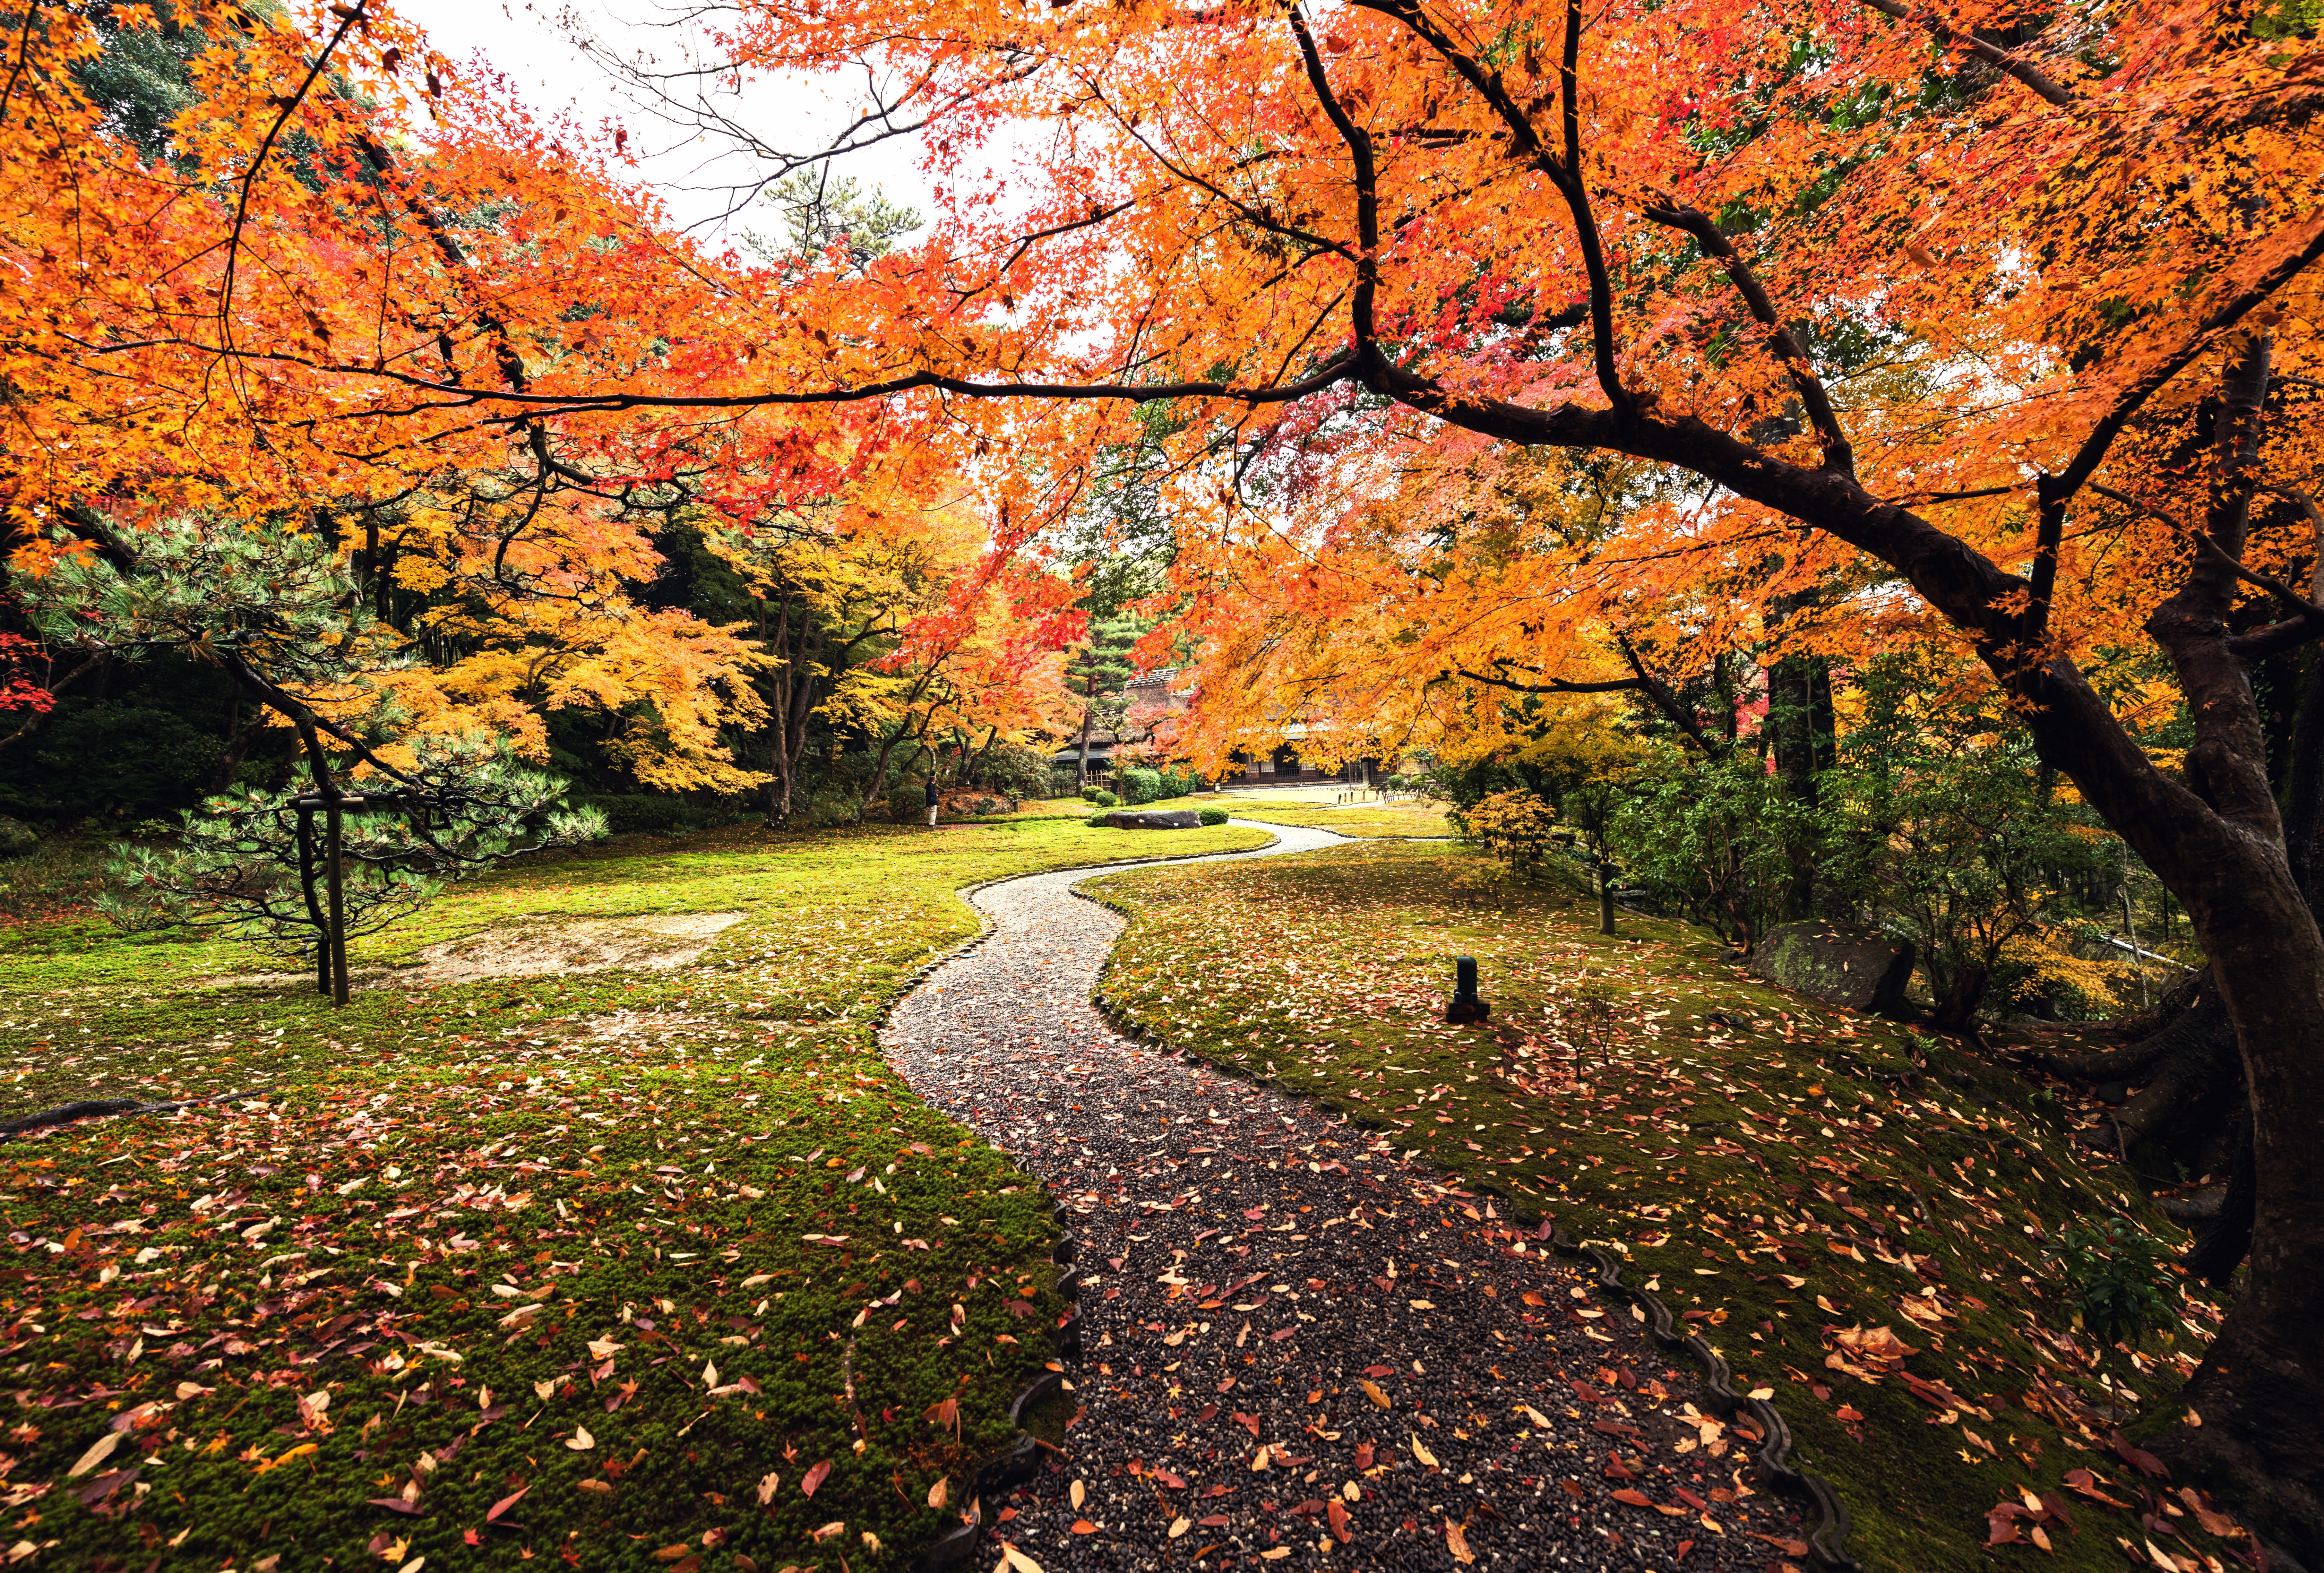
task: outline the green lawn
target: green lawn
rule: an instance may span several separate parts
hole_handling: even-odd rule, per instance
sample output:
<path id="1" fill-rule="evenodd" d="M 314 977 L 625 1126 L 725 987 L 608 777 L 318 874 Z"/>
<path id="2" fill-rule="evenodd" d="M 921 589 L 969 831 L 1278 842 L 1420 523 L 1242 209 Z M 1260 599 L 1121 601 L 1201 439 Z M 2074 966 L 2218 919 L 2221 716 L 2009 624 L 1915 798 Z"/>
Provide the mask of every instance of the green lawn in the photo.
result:
<path id="1" fill-rule="evenodd" d="M 1440 804 L 1407 801 L 1359 803 L 1342 807 L 1267 794 L 1227 792 L 1197 794 L 1141 807 L 1158 808 L 1224 808 L 1236 818 L 1273 824 L 1323 828 L 1348 837 L 1362 838 L 1448 837 L 1455 834 Z"/>
<path id="2" fill-rule="evenodd" d="M 302 986 L 230 981 L 268 964 L 240 947 L 180 937 L 124 938 L 61 901 L 0 934 L 6 1113 L 89 1096 L 249 1095 L 174 1116 L 83 1123 L 0 1150 L 0 1200 L 16 1251 L 0 1295 L 0 1354 L 16 1417 L 0 1467 L 14 1539 L 40 1548 L 38 1568 L 374 1566 L 466 1568 L 561 1558 L 588 1568 L 900 1568 L 963 1505 L 964 1470 L 1008 1439 L 1007 1404 L 1039 1367 L 1063 1307 L 1048 1262 L 1056 1229 L 1040 1187 L 914 1096 L 875 1052 L 871 1022 L 926 958 L 975 931 L 958 886 L 1018 873 L 1156 853 L 1154 837 L 1056 820 L 772 836 L 742 829 L 652 837 L 512 868 L 455 892 L 407 927 L 355 949 L 355 967 L 393 967 L 423 946 L 519 919 L 740 911 L 697 963 L 679 969 L 504 978 L 424 989 L 362 981 L 353 1006 L 335 1013 Z M 1255 846 L 1263 834 L 1224 827 L 1173 837 L 1172 854 Z"/>
<path id="3" fill-rule="evenodd" d="M 2069 1149 L 2060 1106 L 2011 1074 L 1930 1037 L 1765 987 L 1720 958 L 1721 945 L 1685 925 L 1622 915 L 1618 938 L 1596 933 L 1596 903 L 1572 884 L 1508 884 L 1484 858 L 1454 847 L 1380 846 L 1314 856 L 1120 874 L 1093 887 L 1133 916 L 1102 985 L 1113 1007 L 1173 1045 L 1316 1097 L 1629 1257 L 1625 1280 L 1655 1291 L 1731 1363 L 1738 1388 L 1769 1387 L 1797 1435 L 1799 1462 L 1833 1480 L 1855 1513 L 1854 1552 L 1869 1566 L 1920 1573 L 2033 1559 L 2078 1568 L 2119 1568 L 2124 1548 L 2157 1537 L 2181 1555 L 2230 1554 L 2188 1517 L 2160 1516 L 2186 1543 L 2075 1493 L 2067 1472 L 2089 1469 L 2082 1485 L 2135 1502 L 2144 1483 L 2112 1448 L 2115 1419 L 2167 1396 L 2200 1354 L 2218 1312 L 2171 1289 L 2173 1325 L 2126 1356 L 2079 1331 L 2048 1245 L 2073 1223 L 2126 1217 L 2168 1251 L 2184 1239 L 2144 1198 Z M 2057 1494 L 2076 1522 L 2046 1525 L 2055 1555 L 2041 1558 L 2029 1540 L 1988 1550 L 1987 1513 L 2024 1487 Z M 1492 1016 L 1479 1027 L 1446 1027 L 1438 1017 L 1460 954 L 1477 957 Z"/>

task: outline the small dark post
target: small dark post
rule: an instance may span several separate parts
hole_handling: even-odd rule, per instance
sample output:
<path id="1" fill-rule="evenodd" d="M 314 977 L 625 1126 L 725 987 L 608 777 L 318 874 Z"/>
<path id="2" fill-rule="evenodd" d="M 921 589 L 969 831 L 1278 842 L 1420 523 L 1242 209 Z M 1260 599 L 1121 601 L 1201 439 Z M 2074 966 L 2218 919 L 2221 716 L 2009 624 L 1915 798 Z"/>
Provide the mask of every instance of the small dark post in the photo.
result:
<path id="1" fill-rule="evenodd" d="M 1471 957 L 1456 957 L 1456 987 L 1454 996 L 1446 1010 L 1444 1019 L 1449 1023 L 1458 1024 L 1481 1022 L 1488 1018 L 1489 1007 L 1479 995 L 1477 986 L 1478 973 L 1476 960 Z"/>
<path id="2" fill-rule="evenodd" d="M 1610 936 L 1617 933 L 1614 891 L 1617 868 L 1612 862 L 1601 858 L 1596 865 L 1598 893 L 1600 900 L 1600 933 Z"/>

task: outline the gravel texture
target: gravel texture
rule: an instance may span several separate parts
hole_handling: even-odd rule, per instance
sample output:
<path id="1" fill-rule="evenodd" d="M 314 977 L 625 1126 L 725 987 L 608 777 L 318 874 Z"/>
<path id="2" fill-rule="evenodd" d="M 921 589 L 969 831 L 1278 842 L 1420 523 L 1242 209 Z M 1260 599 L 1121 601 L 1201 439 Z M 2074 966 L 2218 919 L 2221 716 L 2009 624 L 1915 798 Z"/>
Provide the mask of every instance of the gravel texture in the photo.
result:
<path id="1" fill-rule="evenodd" d="M 889 1020 L 882 1042 L 921 1096 L 969 1124 L 1050 1186 L 1079 1240 L 1083 1355 L 1068 1370 L 1074 1419 L 1035 1480 L 983 1508 L 997 1537 L 1047 1572 L 1240 1565 L 1367 1568 L 1778 1568 L 1804 1551 L 1799 1504 L 1749 1485 L 1748 1439 L 1687 1418 L 1703 1397 L 1698 1380 L 1645 1338 L 1628 1303 L 1589 1289 L 1582 1272 L 1476 1197 L 1374 1133 L 1296 1099 L 1119 1036 L 1089 1003 L 1120 918 L 1071 891 L 1110 868 L 1012 879 L 973 897 L 994 925 L 986 940 L 931 973 Z M 1250 856 L 1322 849 L 1343 841 L 1326 830 L 1268 826 L 1281 839 Z"/>

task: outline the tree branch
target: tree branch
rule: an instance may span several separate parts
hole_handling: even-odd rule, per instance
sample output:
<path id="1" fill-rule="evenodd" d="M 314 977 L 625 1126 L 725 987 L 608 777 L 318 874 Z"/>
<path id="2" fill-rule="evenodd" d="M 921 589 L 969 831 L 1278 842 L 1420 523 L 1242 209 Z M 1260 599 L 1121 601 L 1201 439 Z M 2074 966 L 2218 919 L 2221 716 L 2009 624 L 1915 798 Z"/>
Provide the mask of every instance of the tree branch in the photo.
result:
<path id="1" fill-rule="evenodd" d="M 2156 507 L 2111 487 L 2094 483 L 2088 489 L 2155 519 L 2192 541 L 2199 549 L 2209 553 L 2236 578 L 2282 599 L 2301 615 L 2324 622 L 2324 606 L 2279 580 L 2247 568 L 2240 560 L 2226 551 L 2207 532 L 2190 525 Z"/>
<path id="2" fill-rule="evenodd" d="M 2324 254 L 2324 217 L 2311 220 L 2309 236 L 2237 293 L 2227 299 L 2189 330 L 2180 346 L 2160 359 L 2120 394 L 2056 479 L 2068 499 L 2095 474 L 2115 438 L 2148 399 L 2210 346 L 2215 334 L 2236 324 Z"/>
<path id="3" fill-rule="evenodd" d="M 280 112 L 252 156 L 240 182 L 235 209 L 226 243 L 226 251 L 219 297 L 218 319 L 221 344 L 232 347 L 232 301 L 235 286 L 240 239 L 254 185 L 279 136 L 324 72 L 328 60 L 351 29 L 369 22 L 363 10 L 365 0 L 355 0 L 310 66 L 296 92 L 287 100 L 280 100 Z"/>
<path id="4" fill-rule="evenodd" d="M 1900 0 L 1863 0 L 1869 7 L 1897 20 L 1916 23 L 1946 47 L 1962 49 L 2024 85 L 2049 103 L 2060 108 L 2072 109 L 2073 100 L 2068 93 L 2034 65 L 1982 40 L 1954 29 L 1931 8 L 1915 13 Z"/>
<path id="5" fill-rule="evenodd" d="M 1379 278 L 1379 231 L 1376 164 L 1370 135 L 1351 119 L 1334 94 L 1305 21 L 1296 4 L 1287 9 L 1288 24 L 1296 41 L 1313 91 L 1350 153 L 1356 194 L 1360 254 L 1357 261 L 1358 281 L 1350 306 L 1359 355 L 1370 361 L 1380 355 L 1375 345 L 1374 303 Z"/>
<path id="6" fill-rule="evenodd" d="M 1710 217 L 1697 209 L 1672 205 L 1652 205 L 1642 210 L 1648 219 L 1691 235 L 1706 254 L 1720 263 L 1756 319 L 1767 330 L 1769 343 L 1782 360 L 1818 434 L 1827 467 L 1853 476 L 1853 452 L 1826 392 L 1803 347 L 1780 319 L 1762 283 Z"/>

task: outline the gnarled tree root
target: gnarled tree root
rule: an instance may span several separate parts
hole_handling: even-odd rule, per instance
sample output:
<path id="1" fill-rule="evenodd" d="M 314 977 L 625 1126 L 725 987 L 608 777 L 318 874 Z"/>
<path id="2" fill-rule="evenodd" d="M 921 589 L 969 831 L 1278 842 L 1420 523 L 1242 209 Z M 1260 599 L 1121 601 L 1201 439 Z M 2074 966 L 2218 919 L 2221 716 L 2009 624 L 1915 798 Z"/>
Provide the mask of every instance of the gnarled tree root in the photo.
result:
<path id="1" fill-rule="evenodd" d="M 81 1100 L 0 1122 L 0 1141 L 11 1140 L 32 1132 L 87 1119 L 131 1115 L 156 1115 L 171 1113 L 207 1103 L 229 1102 L 253 1095 L 240 1093 L 224 1093 L 178 1101 L 146 1104 L 134 1099 Z"/>
<path id="2" fill-rule="evenodd" d="M 2225 1029 L 2232 1040 L 2232 1027 L 2217 991 L 2207 986 L 2209 973 L 2193 975 L 2154 1008 L 2100 1029 L 2130 1040 L 2117 1048 L 2082 1053 L 2040 1052 L 2033 1056 L 2039 1064 L 2054 1074 L 2079 1080 L 2097 1082 L 2135 1079 L 2189 1036 L 2203 1037 Z"/>

